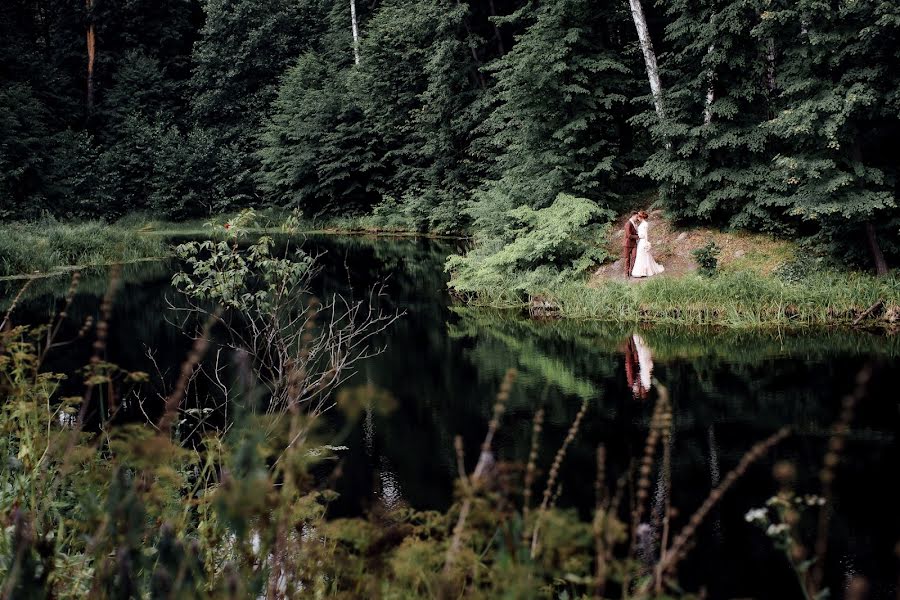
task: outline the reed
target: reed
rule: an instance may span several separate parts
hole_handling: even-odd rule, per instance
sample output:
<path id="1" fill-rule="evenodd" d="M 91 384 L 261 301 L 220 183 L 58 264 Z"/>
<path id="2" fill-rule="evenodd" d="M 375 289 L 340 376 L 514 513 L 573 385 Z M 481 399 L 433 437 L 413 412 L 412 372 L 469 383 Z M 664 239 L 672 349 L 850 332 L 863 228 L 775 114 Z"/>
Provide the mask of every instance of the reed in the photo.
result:
<path id="1" fill-rule="evenodd" d="M 531 502 L 536 472 L 536 463 L 539 451 L 540 437 L 543 428 L 544 412 L 544 408 L 540 408 L 535 414 L 532 430 L 531 442 L 528 459 L 525 471 L 523 497 L 523 521 L 527 522 L 531 508 Z M 524 540 L 527 540 L 527 528 L 523 527 L 522 534 Z"/>
<path id="2" fill-rule="evenodd" d="M 838 421 L 833 425 L 826 452 L 823 459 L 823 466 L 819 476 L 821 488 L 821 494 L 825 501 L 818 514 L 817 533 L 814 548 L 815 561 L 810 576 L 811 594 L 814 598 L 821 588 L 824 575 L 824 565 L 828 542 L 828 534 L 832 508 L 834 503 L 834 491 L 833 486 L 837 468 L 853 419 L 856 406 L 866 395 L 872 372 L 871 366 L 867 365 L 857 375 L 853 391 L 842 398 L 842 409 Z"/>
<path id="3" fill-rule="evenodd" d="M 443 572 L 447 578 L 452 572 L 456 558 L 461 550 L 466 521 L 471 510 L 475 495 L 483 484 L 483 479 L 494 462 L 492 447 L 493 438 L 496 433 L 513 385 L 517 376 L 517 371 L 513 369 L 508 369 L 498 392 L 493 408 L 493 414 L 488 426 L 487 432 L 481 446 L 479 458 L 471 477 L 466 479 L 466 485 L 464 489 L 468 493 L 462 503 L 456 524 L 453 529 L 453 535 L 445 556 Z"/>
<path id="4" fill-rule="evenodd" d="M 791 431 L 787 428 L 783 428 L 771 436 L 753 446 L 742 458 L 734 469 L 728 473 L 690 518 L 687 523 L 675 537 L 660 566 L 659 573 L 664 574 L 673 571 L 677 564 L 687 553 L 688 545 L 697 529 L 712 509 L 721 499 L 725 492 L 745 473 L 749 466 L 766 454 L 769 450 L 788 436 Z"/>
<path id="5" fill-rule="evenodd" d="M 533 559 L 537 555 L 539 547 L 539 536 L 542 519 L 548 509 L 555 503 L 552 496 L 555 489 L 561 466 L 569 446 L 574 440 L 579 430 L 582 421 L 588 407 L 588 400 L 585 399 L 582 403 L 581 407 L 568 431 L 566 436 L 555 456 L 549 472 L 542 499 L 533 528 L 530 550 L 530 554 Z"/>

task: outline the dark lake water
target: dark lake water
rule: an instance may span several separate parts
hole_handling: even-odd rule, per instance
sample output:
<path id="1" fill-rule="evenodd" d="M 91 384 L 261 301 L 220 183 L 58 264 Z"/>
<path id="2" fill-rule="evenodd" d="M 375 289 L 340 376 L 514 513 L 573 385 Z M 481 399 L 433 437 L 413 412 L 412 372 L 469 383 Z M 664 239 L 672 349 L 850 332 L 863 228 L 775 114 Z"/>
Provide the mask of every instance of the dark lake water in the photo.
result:
<path id="1" fill-rule="evenodd" d="M 900 465 L 900 405 L 896 379 L 900 374 L 900 339 L 845 331 L 747 332 L 635 327 L 595 322 L 534 321 L 515 314 L 464 309 L 453 305 L 446 292 L 443 262 L 454 246 L 443 241 L 348 238 L 310 238 L 305 247 L 325 252 L 316 291 L 360 296 L 378 280 L 388 280 L 384 308 L 406 311 L 377 341 L 385 351 L 361 364 L 340 391 L 363 408 L 353 421 L 337 410 L 328 413 L 331 444 L 347 446 L 336 485 L 342 497 L 332 506 L 334 515 L 360 514 L 377 502 L 440 510 L 450 505 L 456 468 L 453 437 L 461 434 L 471 469 L 486 429 L 496 392 L 507 368 L 520 372 L 495 444 L 500 460 L 527 461 L 534 413 L 543 406 L 547 414 L 538 466 L 546 471 L 582 404 L 588 402 L 584 421 L 562 467 L 560 505 L 579 509 L 587 519 L 594 504 L 595 450 L 605 443 L 609 486 L 641 455 L 659 383 L 668 387 L 674 409 L 672 451 L 672 501 L 679 510 L 676 532 L 750 446 L 787 425 L 796 433 L 748 470 L 701 526 L 698 543 L 680 569 L 680 580 L 688 590 L 706 585 L 711 598 L 800 598 L 800 593 L 784 560 L 761 531 L 744 521 L 746 510 L 761 506 L 778 488 L 771 471 L 776 461 L 790 460 L 797 466 L 797 491 L 820 494 L 819 476 L 832 427 L 840 419 L 842 398 L 852 391 L 857 373 L 867 365 L 874 371 L 866 396 L 858 404 L 835 477 L 825 574 L 833 597 L 842 597 L 847 578 L 861 574 L 871 582 L 870 598 L 896 598 L 900 509 L 895 487 Z M 165 379 L 171 382 L 191 343 L 167 318 L 171 275 L 177 265 L 165 261 L 126 265 L 110 328 L 109 360 L 131 370 L 155 371 L 145 352 L 152 347 Z M 18 322 L 41 323 L 58 310 L 69 280 L 67 276 L 35 281 L 16 313 Z M 72 334 L 87 315 L 96 316 L 108 276 L 101 271 L 86 274 L 70 312 Z M 88 339 L 51 354 L 50 368 L 70 373 L 86 363 L 92 350 Z M 4 312 L 19 283 L 0 282 L 0 312 Z M 809 546 L 816 535 L 811 525 L 803 540 Z"/>

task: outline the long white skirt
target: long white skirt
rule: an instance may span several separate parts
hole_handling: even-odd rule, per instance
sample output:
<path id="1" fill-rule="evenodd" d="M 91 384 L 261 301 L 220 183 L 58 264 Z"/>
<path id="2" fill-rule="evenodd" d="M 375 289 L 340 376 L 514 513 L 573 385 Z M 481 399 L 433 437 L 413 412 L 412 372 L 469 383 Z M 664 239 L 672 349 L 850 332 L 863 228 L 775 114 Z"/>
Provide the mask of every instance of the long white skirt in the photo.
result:
<path id="1" fill-rule="evenodd" d="M 632 277 L 648 277 L 662 273 L 664 271 L 664 267 L 655 261 L 650 251 L 649 244 L 646 240 L 642 239 L 637 244 L 636 255 L 632 273 Z"/>

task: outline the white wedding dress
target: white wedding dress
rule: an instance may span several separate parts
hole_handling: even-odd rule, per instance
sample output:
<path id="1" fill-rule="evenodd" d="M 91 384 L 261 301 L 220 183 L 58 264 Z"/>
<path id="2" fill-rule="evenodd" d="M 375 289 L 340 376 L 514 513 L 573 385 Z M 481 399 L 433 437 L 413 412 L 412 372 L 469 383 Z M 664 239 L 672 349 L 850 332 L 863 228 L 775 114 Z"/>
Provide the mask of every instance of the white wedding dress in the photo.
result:
<path id="1" fill-rule="evenodd" d="M 646 392 L 650 389 L 652 382 L 653 363 L 651 349 L 643 338 L 636 332 L 633 336 L 633 340 L 636 350 L 639 365 L 639 384 Z M 638 382 L 634 382 L 636 386 Z"/>
<path id="2" fill-rule="evenodd" d="M 664 271 L 664 267 L 655 261 L 650 251 L 651 245 L 648 238 L 649 228 L 649 222 L 645 220 L 641 222 L 638 228 L 639 241 L 636 250 L 636 254 L 632 274 L 633 277 L 648 277 L 662 273 Z"/>

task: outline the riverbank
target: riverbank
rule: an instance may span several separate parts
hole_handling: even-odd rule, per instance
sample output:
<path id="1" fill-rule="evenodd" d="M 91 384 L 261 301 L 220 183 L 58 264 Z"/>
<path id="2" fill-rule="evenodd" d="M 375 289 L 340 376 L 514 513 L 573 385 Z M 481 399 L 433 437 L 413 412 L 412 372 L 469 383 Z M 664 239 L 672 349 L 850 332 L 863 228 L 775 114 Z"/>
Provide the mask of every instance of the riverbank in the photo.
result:
<path id="1" fill-rule="evenodd" d="M 523 293 L 516 291 L 516 281 L 492 290 L 458 296 L 463 303 L 477 307 L 521 308 L 530 310 L 534 316 L 644 323 L 746 327 L 850 326 L 896 330 L 900 325 L 900 277 L 895 273 L 882 278 L 792 258 L 798 254 L 791 243 L 744 233 L 725 233 L 706 230 L 679 231 L 657 217 L 654 252 L 667 269 L 665 275 L 647 280 L 624 279 L 620 263 L 611 261 L 593 270 L 588 277 L 555 283 Z M 225 235 L 239 215 L 225 215 L 212 222 L 171 223 L 134 215 L 113 224 L 91 222 L 71 224 L 56 222 L 4 225 L 0 243 L 0 277 L 28 277 L 119 262 L 132 262 L 171 256 L 165 237 L 183 235 Z M 427 237 L 440 239 L 454 237 L 378 228 L 371 221 L 344 219 L 325 221 L 303 221 L 266 211 L 254 214 L 254 225 L 244 230 L 253 234 L 323 235 L 369 235 L 381 237 Z M 699 276 L 692 255 L 694 249 L 712 240 L 721 249 L 719 265 L 713 277 Z M 614 234 L 606 243 L 612 257 L 620 241 Z"/>
<path id="2" fill-rule="evenodd" d="M 56 221 L 33 223 L 5 223 L 0 230 L 0 276 L 15 276 L 51 272 L 77 266 L 94 266 L 117 262 L 132 262 L 136 260 L 167 256 L 170 252 L 163 240 L 149 236 L 142 236 L 130 229 L 95 221 L 69 224 Z"/>
<path id="3" fill-rule="evenodd" d="M 528 309 L 532 316 L 597 320 L 632 323 L 723 326 L 736 328 L 834 326 L 896 330 L 900 325 L 900 275 L 895 271 L 884 278 L 842 268 L 824 258 L 811 256 L 796 244 L 764 235 L 697 228 L 685 230 L 674 227 L 657 211 L 651 214 L 654 256 L 667 268 L 662 275 L 646 279 L 625 278 L 622 260 L 611 260 L 593 269 L 585 276 L 522 291 L 519 281 L 510 280 L 489 290 L 459 295 L 461 301 L 469 306 Z M 709 275 L 700 275 L 694 252 L 711 243 L 719 250 L 716 265 Z M 622 227 L 616 227 L 602 247 L 608 256 L 618 258 L 621 252 Z"/>
<path id="4" fill-rule="evenodd" d="M 112 264 L 164 258 L 173 255 L 164 238 L 179 236 L 226 237 L 232 224 L 241 219 L 240 214 L 223 215 L 210 220 L 193 220 L 178 223 L 153 219 L 141 214 L 128 216 L 114 223 L 95 221 L 66 223 L 54 220 L 32 223 L 11 222 L 0 225 L 0 278 L 24 278 Z M 466 239 L 461 235 L 413 231 L 397 226 L 392 227 L 372 217 L 338 218 L 322 220 L 304 220 L 293 218 L 289 212 L 267 210 L 253 214 L 253 225 L 240 228 L 245 234 L 328 235 L 354 235 L 403 238 Z"/>
<path id="5" fill-rule="evenodd" d="M 788 282 L 750 272 L 731 272 L 708 279 L 692 273 L 676 278 L 661 278 L 639 283 L 608 281 L 593 286 L 585 282 L 573 282 L 531 297 L 526 305 L 542 315 L 581 319 L 594 319 L 626 322 L 753 327 L 850 326 L 896 328 L 900 322 L 900 280 L 896 276 L 877 278 L 857 273 L 816 273 L 796 282 Z"/>

